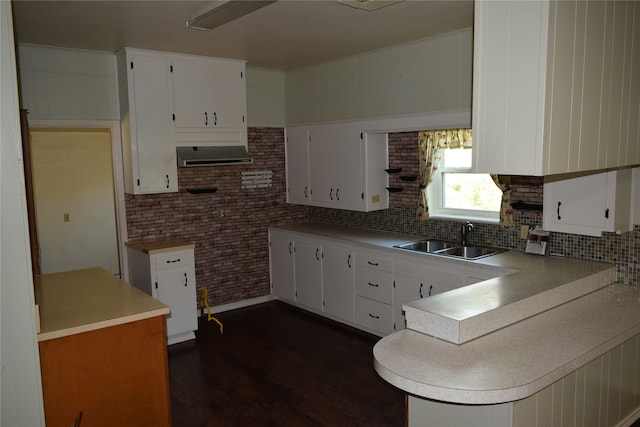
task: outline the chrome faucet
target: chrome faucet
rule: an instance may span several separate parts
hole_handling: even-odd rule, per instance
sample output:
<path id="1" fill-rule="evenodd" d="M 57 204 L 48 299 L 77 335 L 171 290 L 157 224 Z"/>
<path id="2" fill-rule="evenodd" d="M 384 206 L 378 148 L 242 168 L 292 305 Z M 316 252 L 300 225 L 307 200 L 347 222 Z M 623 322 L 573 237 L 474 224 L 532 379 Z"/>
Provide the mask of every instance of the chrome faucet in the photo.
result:
<path id="1" fill-rule="evenodd" d="M 463 223 L 461 227 L 461 246 L 467 246 L 467 241 L 469 233 L 470 233 L 474 228 L 473 224 L 468 221 L 464 223 Z"/>

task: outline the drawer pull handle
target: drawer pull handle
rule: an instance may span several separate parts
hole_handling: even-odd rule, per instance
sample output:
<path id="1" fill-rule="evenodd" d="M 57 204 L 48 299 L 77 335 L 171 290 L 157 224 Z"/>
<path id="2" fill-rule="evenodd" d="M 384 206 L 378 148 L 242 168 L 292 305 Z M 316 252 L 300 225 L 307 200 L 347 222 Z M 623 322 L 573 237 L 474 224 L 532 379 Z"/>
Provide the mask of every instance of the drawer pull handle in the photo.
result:
<path id="1" fill-rule="evenodd" d="M 368 264 L 374 266 L 379 266 L 379 263 L 371 262 L 373 261 L 368 261 Z"/>
<path id="2" fill-rule="evenodd" d="M 166 262 L 167 264 L 180 262 L 182 260 L 178 258 L 178 259 L 171 260 L 167 260 Z"/>
<path id="3" fill-rule="evenodd" d="M 372 287 L 379 287 L 379 284 L 375 283 L 368 282 L 368 285 Z"/>
<path id="4" fill-rule="evenodd" d="M 185 282 L 184 285 L 186 288 L 188 285 L 188 278 L 187 273 L 184 273 Z"/>
<path id="5" fill-rule="evenodd" d="M 351 268 L 352 267 L 351 262 L 351 254 L 349 254 L 348 257 L 347 261 L 348 267 L 349 268 Z"/>
<path id="6" fill-rule="evenodd" d="M 557 207 L 557 219 L 560 220 L 561 220 L 560 210 L 561 204 L 561 202 L 558 202 Z"/>
<path id="7" fill-rule="evenodd" d="M 423 288 L 423 283 L 420 283 L 419 292 L 420 299 L 421 298 L 423 298 L 422 290 Z"/>
<path id="8" fill-rule="evenodd" d="M 380 319 L 380 316 L 374 315 L 370 313 L 369 314 L 368 313 L 369 317 L 376 319 Z"/>
<path id="9" fill-rule="evenodd" d="M 319 248 L 317 248 L 315 254 L 316 260 L 320 261 L 318 260 L 320 260 L 319 253 Z"/>
<path id="10" fill-rule="evenodd" d="M 433 285 L 430 285 L 429 290 L 429 296 L 432 296 L 432 293 Z"/>

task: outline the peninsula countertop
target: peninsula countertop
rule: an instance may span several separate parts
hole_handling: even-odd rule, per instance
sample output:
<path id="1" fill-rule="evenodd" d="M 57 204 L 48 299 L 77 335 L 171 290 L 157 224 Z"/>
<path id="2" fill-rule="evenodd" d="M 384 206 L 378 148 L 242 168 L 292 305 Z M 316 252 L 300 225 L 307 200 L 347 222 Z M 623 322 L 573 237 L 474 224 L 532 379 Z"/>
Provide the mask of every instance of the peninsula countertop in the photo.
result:
<path id="1" fill-rule="evenodd" d="M 65 272 L 42 275 L 36 286 L 36 300 L 39 305 L 40 319 L 40 331 L 37 341 L 44 341 L 159 316 L 169 314 L 170 310 L 168 306 L 123 281 L 101 268 L 90 268 Z"/>

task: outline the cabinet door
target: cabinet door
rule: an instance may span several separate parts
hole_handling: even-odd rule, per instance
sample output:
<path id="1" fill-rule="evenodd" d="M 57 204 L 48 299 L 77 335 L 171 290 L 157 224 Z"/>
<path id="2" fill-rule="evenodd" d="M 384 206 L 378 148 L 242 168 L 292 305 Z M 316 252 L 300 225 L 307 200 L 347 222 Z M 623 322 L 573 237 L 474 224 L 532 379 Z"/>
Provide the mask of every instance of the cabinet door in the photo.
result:
<path id="1" fill-rule="evenodd" d="M 174 97 L 175 126 L 179 128 L 240 128 L 245 126 L 246 94 L 244 75 L 244 64 L 240 62 L 220 61 L 201 59 L 174 58 L 172 62 L 172 74 Z"/>
<path id="2" fill-rule="evenodd" d="M 332 128 L 327 127 L 319 129 L 311 129 L 309 132 L 309 177 L 311 193 L 311 199 L 314 205 L 325 206 L 331 206 L 335 203 L 336 197 L 335 179 L 334 150 L 334 132 Z"/>
<path id="3" fill-rule="evenodd" d="M 207 62 L 184 59 L 172 59 L 172 73 L 174 101 L 175 127 L 188 128 L 213 127 L 214 123 L 213 110 L 213 98 L 214 70 Z"/>
<path id="4" fill-rule="evenodd" d="M 607 205 L 607 172 L 560 181 L 544 183 L 544 226 L 545 230 L 600 236 L 605 226 Z"/>
<path id="5" fill-rule="evenodd" d="M 424 298 L 430 296 L 430 292 L 433 292 L 433 285 L 425 285 L 424 280 L 412 277 L 400 275 L 396 275 L 394 282 L 394 330 L 400 330 L 405 328 L 405 320 L 403 308 L 403 305 L 409 302 Z"/>
<path id="6" fill-rule="evenodd" d="M 354 318 L 354 257 L 352 251 L 342 248 L 323 245 L 323 264 L 322 268 L 323 286 L 323 312 L 336 317 L 352 322 Z"/>
<path id="7" fill-rule="evenodd" d="M 195 279 L 193 270 L 169 270 L 169 271 L 157 271 L 155 297 L 170 307 L 171 312 L 167 317 L 167 336 L 169 337 L 191 331 L 197 330 L 197 302 L 195 298 Z"/>
<path id="8" fill-rule="evenodd" d="M 278 297 L 291 302 L 295 301 L 294 252 L 294 240 L 289 236 L 271 232 L 270 237 L 270 266 L 272 294 Z"/>
<path id="9" fill-rule="evenodd" d="M 363 170 L 362 145 L 363 143 L 359 126 L 350 126 L 352 127 L 337 128 L 334 135 L 334 166 L 335 192 L 337 207 L 345 209 L 362 209 L 364 201 L 363 190 L 363 179 L 364 175 Z"/>
<path id="10" fill-rule="evenodd" d="M 131 146 L 132 154 L 130 166 L 133 170 L 131 187 L 134 194 L 177 192 L 177 166 L 175 145 L 171 137 L 170 126 L 169 67 L 167 58 L 161 56 L 147 55 L 143 53 L 136 53 L 129 57 L 128 72 Z"/>
<path id="11" fill-rule="evenodd" d="M 309 198 L 309 169 L 308 146 L 308 132 L 306 128 L 288 128 L 286 131 L 286 155 L 287 177 L 287 191 L 288 203 L 301 204 L 308 204 Z"/>
<path id="12" fill-rule="evenodd" d="M 245 122 L 246 102 L 246 89 L 244 76 L 245 66 L 242 62 L 228 61 L 217 61 L 212 64 L 214 79 L 212 86 L 213 97 L 214 125 L 218 127 L 227 128 L 240 128 L 246 126 Z"/>
<path id="13" fill-rule="evenodd" d="M 300 239 L 296 239 L 295 244 L 294 268 L 295 272 L 296 300 L 298 304 L 318 311 L 322 311 L 322 248 L 317 241 Z"/>

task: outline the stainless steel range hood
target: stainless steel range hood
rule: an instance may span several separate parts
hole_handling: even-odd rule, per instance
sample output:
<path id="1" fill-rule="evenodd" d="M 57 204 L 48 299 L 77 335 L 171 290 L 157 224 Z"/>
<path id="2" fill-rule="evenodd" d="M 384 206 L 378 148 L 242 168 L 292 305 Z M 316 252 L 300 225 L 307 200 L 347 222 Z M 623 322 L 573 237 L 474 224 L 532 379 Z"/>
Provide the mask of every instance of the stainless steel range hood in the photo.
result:
<path id="1" fill-rule="evenodd" d="M 218 146 L 214 147 L 208 146 L 190 146 L 188 147 L 177 147 L 177 153 L 178 167 L 214 166 L 219 165 L 244 164 L 252 163 L 253 161 L 244 146 Z"/>

